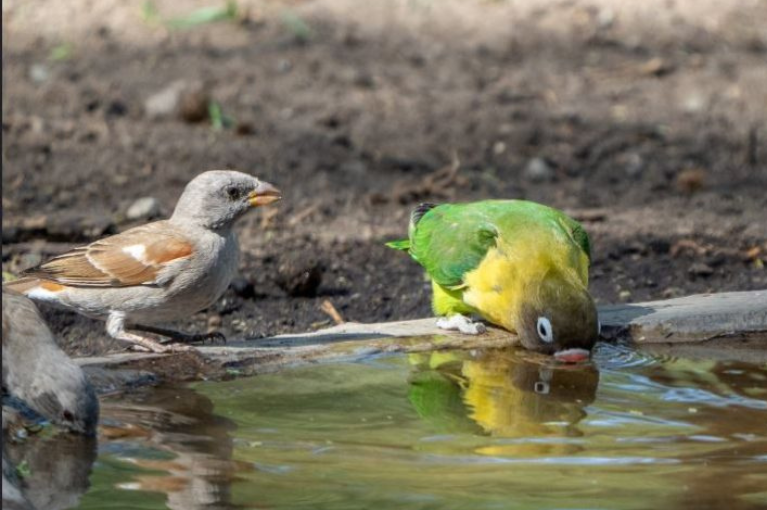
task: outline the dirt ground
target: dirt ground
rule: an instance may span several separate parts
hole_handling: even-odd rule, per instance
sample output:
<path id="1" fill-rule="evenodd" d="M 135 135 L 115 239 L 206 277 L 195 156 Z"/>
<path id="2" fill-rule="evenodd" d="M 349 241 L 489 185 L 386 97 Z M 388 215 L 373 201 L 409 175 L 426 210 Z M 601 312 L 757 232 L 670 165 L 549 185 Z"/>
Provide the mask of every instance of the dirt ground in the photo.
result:
<path id="1" fill-rule="evenodd" d="M 421 201 L 466 201 L 492 197 L 525 198 L 563 208 L 584 221 L 593 243 L 592 290 L 599 303 L 660 299 L 694 293 L 767 288 L 767 1 L 655 0 L 640 2 L 609 0 L 391 0 L 237 1 L 231 19 L 182 29 L 171 23 L 205 6 L 222 7 L 222 1 L 3 1 L 3 270 L 14 273 L 82 242 L 169 214 L 186 181 L 205 169 L 232 168 L 248 171 L 281 187 L 285 197 L 278 207 L 252 214 L 238 225 L 243 249 L 240 277 L 219 303 L 179 327 L 189 330 L 219 329 L 230 337 L 256 337 L 311 329 L 332 324 L 321 304 L 328 300 L 346 321 L 378 321 L 428 316 L 430 296 L 421 270 L 409 257 L 383 247 L 383 241 L 404 237 L 409 210 Z M 45 310 L 71 352 L 90 353 L 119 347 L 106 338 L 101 325 L 65 312 Z M 136 199 L 152 196 L 160 207 L 128 215 Z M 213 103 L 224 115 L 207 113 Z"/>

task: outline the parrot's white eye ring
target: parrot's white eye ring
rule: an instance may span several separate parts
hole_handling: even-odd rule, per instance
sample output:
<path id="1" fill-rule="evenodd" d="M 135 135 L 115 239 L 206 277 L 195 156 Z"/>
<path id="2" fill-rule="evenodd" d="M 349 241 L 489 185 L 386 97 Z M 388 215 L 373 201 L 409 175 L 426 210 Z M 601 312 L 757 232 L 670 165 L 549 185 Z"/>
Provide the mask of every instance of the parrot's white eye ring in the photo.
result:
<path id="1" fill-rule="evenodd" d="M 552 326 L 550 320 L 547 318 L 542 316 L 538 318 L 537 325 L 537 332 L 541 340 L 546 343 L 552 343 L 554 340 L 554 335 Z"/>

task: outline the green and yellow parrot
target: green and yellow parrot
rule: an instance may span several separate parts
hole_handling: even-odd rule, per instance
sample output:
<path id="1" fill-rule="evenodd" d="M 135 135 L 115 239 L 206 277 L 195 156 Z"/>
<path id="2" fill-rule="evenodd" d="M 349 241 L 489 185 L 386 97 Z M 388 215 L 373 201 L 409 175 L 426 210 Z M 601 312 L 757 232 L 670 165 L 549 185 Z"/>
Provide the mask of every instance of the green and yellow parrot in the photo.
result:
<path id="1" fill-rule="evenodd" d="M 424 267 L 432 282 L 434 313 L 439 316 L 438 326 L 445 329 L 456 329 L 466 334 L 481 334 L 485 329 L 482 323 L 472 321 L 468 316 L 474 314 L 519 335 L 522 345 L 531 350 L 554 355 L 562 361 L 579 361 L 588 358 L 600 330 L 595 304 L 588 291 L 588 269 L 590 258 L 589 237 L 581 225 L 560 211 L 537 203 L 520 200 L 489 200 L 462 204 L 421 204 L 412 213 L 409 228 L 409 239 L 387 243 L 389 247 L 407 251 L 411 257 Z"/>

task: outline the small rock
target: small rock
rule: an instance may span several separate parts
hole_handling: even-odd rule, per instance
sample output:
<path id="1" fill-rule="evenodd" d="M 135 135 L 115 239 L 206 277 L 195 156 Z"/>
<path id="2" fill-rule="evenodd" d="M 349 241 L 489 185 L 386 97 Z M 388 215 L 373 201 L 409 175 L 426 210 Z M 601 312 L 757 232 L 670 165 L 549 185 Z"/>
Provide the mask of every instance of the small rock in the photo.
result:
<path id="1" fill-rule="evenodd" d="M 703 92 L 697 91 L 691 91 L 683 98 L 681 105 L 684 110 L 689 113 L 700 113 L 708 107 L 709 99 Z"/>
<path id="2" fill-rule="evenodd" d="M 322 264 L 308 253 L 304 252 L 300 252 L 293 255 L 286 256 L 278 268 L 276 282 L 290 297 L 299 297 L 297 296 L 310 297 L 315 296 L 318 288 L 322 280 L 323 270 Z"/>
<path id="3" fill-rule="evenodd" d="M 131 221 L 135 220 L 152 218 L 158 215 L 160 211 L 160 206 L 159 202 L 156 198 L 149 196 L 151 197 L 142 197 L 133 202 L 128 208 L 126 212 L 126 218 Z"/>
<path id="4" fill-rule="evenodd" d="M 144 101 L 144 109 L 147 116 L 152 119 L 166 118 L 178 115 L 184 120 L 191 122 L 202 120 L 207 117 L 207 96 L 202 85 L 197 82 L 189 82 L 185 80 L 177 80 L 149 97 Z M 204 112 L 201 105 L 204 101 Z M 199 119 L 200 120 L 189 120 L 187 119 Z"/>
<path id="5" fill-rule="evenodd" d="M 625 170 L 626 174 L 630 177 L 635 177 L 641 174 L 645 166 L 644 160 L 640 154 L 636 153 L 630 153 L 626 159 L 625 166 Z"/>
<path id="6" fill-rule="evenodd" d="M 703 263 L 694 263 L 688 270 L 689 274 L 696 276 L 701 276 L 706 277 L 711 275 L 715 272 L 713 268 L 707 264 Z"/>
<path id="7" fill-rule="evenodd" d="M 235 128 L 235 134 L 242 136 L 249 136 L 255 134 L 255 129 L 253 125 L 247 122 L 238 122 Z"/>
<path id="8" fill-rule="evenodd" d="M 524 176 L 529 180 L 533 182 L 540 182 L 551 181 L 554 179 L 555 175 L 554 169 L 547 163 L 545 159 L 538 157 L 529 160 L 524 170 Z"/>
<path id="9" fill-rule="evenodd" d="M 631 292 L 627 290 L 623 290 L 619 292 L 619 299 L 621 299 L 623 301 L 627 301 L 631 296 Z"/>
<path id="10" fill-rule="evenodd" d="M 210 98 L 206 92 L 200 89 L 192 90 L 182 93 L 180 100 L 179 113 L 180 118 L 186 122 L 191 123 L 196 123 L 201 122 L 208 118 L 208 107 L 210 102 Z"/>
<path id="11" fill-rule="evenodd" d="M 41 64 L 32 64 L 29 69 L 29 78 L 34 82 L 39 84 L 47 81 L 50 77 L 50 70 L 45 64 Z"/>
<path id="12" fill-rule="evenodd" d="M 170 116 L 175 112 L 180 100 L 181 95 L 187 86 L 185 80 L 180 80 L 172 83 L 166 87 L 147 98 L 144 103 L 144 107 L 146 115 L 151 118 L 158 118 Z"/>
<path id="13" fill-rule="evenodd" d="M 706 176 L 706 172 L 699 168 L 691 168 L 682 171 L 677 175 L 676 182 L 678 190 L 684 193 L 693 193 L 703 188 L 705 184 Z"/>

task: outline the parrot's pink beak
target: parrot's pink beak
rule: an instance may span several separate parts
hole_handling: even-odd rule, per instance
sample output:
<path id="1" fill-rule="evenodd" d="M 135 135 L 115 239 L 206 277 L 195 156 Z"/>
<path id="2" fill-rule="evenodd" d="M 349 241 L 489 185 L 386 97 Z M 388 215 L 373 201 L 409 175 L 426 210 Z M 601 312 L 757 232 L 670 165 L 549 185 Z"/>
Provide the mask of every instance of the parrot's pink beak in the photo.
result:
<path id="1" fill-rule="evenodd" d="M 558 361 L 566 363 L 577 363 L 587 361 L 590 359 L 590 351 L 585 349 L 577 348 L 571 348 L 554 353 L 554 358 Z"/>

